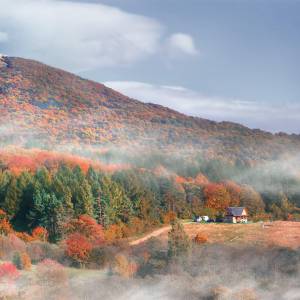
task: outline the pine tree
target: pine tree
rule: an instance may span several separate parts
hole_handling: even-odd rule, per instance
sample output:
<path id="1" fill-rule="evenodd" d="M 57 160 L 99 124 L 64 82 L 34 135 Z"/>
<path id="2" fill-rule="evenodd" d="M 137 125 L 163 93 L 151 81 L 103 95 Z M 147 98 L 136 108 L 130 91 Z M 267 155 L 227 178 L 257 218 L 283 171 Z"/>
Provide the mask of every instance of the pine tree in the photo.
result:
<path id="1" fill-rule="evenodd" d="M 5 199 L 3 204 L 3 208 L 6 212 L 9 218 L 10 219 L 11 219 L 18 213 L 20 206 L 20 198 L 21 194 L 20 190 L 17 185 L 17 181 L 15 177 L 12 177 L 12 178 L 7 188 L 7 191 Z"/>
<path id="2" fill-rule="evenodd" d="M 92 216 L 93 216 L 93 197 L 92 193 L 91 188 L 87 180 L 83 178 L 79 181 L 76 184 L 75 188 L 75 192 L 73 196 L 74 211 L 76 216 L 82 215 L 85 214 Z"/>
<path id="3" fill-rule="evenodd" d="M 0 169 L 0 204 L 2 208 L 4 202 L 7 191 L 7 189 L 11 180 L 12 175 L 11 174 L 8 170 L 2 171 Z"/>
<path id="4" fill-rule="evenodd" d="M 57 241 L 61 235 L 61 227 L 64 215 L 63 205 L 62 200 L 57 198 L 54 193 L 48 193 L 46 190 L 42 189 L 35 192 L 34 197 L 34 208 L 31 214 L 31 218 L 37 225 L 33 227 L 40 226 L 46 228 L 49 234 L 49 240 L 53 242 Z"/>

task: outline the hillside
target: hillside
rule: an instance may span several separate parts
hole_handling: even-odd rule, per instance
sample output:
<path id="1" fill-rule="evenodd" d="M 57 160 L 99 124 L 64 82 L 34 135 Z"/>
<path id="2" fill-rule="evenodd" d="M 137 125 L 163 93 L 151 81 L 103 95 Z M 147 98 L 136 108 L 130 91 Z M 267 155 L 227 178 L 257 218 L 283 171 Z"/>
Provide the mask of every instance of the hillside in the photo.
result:
<path id="1" fill-rule="evenodd" d="M 64 71 L 56 69 L 35 61 L 25 59 L 9 57 L 0 57 L 0 141 L 2 145 L 13 144 L 29 147 L 36 146 L 48 149 L 56 145 L 70 144 L 81 145 L 93 145 L 142 146 L 171 151 L 180 149 L 186 152 L 201 152 L 204 157 L 217 158 L 221 157 L 231 161 L 240 160 L 249 164 L 257 160 L 270 160 L 287 153 L 296 153 L 300 147 L 300 135 L 273 134 L 259 130 L 253 130 L 238 124 L 227 122 L 218 123 L 204 119 L 187 116 L 167 108 L 157 105 L 143 103 L 125 96 L 101 84 L 84 79 Z"/>

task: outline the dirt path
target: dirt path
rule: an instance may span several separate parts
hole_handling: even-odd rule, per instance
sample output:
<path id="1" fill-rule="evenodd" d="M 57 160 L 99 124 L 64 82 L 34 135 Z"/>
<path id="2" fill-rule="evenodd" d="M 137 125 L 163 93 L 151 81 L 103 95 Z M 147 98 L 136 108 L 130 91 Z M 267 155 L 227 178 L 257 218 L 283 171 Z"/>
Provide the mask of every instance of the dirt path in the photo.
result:
<path id="1" fill-rule="evenodd" d="M 144 242 L 153 237 L 156 237 L 161 235 L 167 232 L 171 229 L 171 226 L 168 226 L 160 228 L 156 230 L 155 230 L 152 232 L 143 237 L 136 240 L 130 242 L 129 245 L 133 246 L 138 245 Z"/>

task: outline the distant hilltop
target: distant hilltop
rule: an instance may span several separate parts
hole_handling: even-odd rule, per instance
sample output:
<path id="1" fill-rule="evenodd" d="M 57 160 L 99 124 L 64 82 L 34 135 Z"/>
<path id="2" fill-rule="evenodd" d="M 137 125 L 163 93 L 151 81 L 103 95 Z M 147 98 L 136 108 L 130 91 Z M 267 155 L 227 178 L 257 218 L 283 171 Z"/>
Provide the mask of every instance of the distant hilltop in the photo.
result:
<path id="1" fill-rule="evenodd" d="M 205 157 L 214 158 L 223 158 L 229 161 L 250 164 L 258 160 L 270 160 L 285 154 L 299 153 L 300 147 L 300 135 L 274 134 L 257 129 L 253 130 L 239 124 L 228 122 L 216 122 L 201 118 L 188 116 L 163 106 L 149 103 L 144 103 L 130 98 L 99 83 L 84 79 L 70 73 L 32 60 L 2 56 L 0 68 L 0 143 L 18 143 L 27 147 L 41 145 L 49 149 L 54 145 L 72 144 L 129 146 L 134 147 L 138 145 L 148 150 L 155 149 L 169 153 L 183 151 L 187 154 L 199 152 Z"/>

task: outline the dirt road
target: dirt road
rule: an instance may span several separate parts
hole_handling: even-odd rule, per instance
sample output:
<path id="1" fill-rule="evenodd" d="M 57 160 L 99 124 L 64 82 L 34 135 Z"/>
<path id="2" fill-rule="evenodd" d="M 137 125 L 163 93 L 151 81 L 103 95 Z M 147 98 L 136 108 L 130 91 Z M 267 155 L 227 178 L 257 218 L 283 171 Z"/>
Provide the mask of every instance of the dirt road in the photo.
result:
<path id="1" fill-rule="evenodd" d="M 138 245 L 144 242 L 153 237 L 156 237 L 166 233 L 171 229 L 171 226 L 167 226 L 165 227 L 160 228 L 156 230 L 155 230 L 152 232 L 143 237 L 136 240 L 130 242 L 129 245 L 134 246 Z"/>

